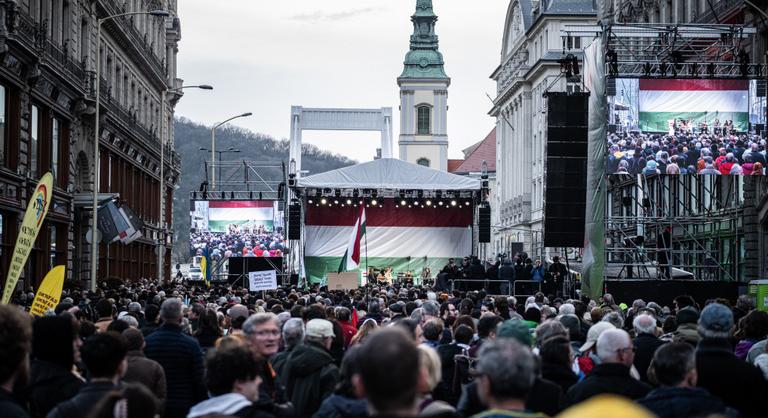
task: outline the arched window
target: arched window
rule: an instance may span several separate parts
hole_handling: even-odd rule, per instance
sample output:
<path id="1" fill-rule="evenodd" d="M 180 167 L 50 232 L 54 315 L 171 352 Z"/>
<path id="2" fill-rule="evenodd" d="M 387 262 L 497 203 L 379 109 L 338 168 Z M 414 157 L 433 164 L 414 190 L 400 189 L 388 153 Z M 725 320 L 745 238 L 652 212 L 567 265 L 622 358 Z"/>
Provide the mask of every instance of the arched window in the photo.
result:
<path id="1" fill-rule="evenodd" d="M 430 167 L 430 160 L 426 158 L 420 158 L 416 161 L 418 165 L 419 165 L 427 167 Z"/>
<path id="2" fill-rule="evenodd" d="M 431 110 L 429 106 L 425 105 L 422 105 L 417 108 L 418 123 L 417 126 L 417 135 L 429 135 L 431 130 Z"/>

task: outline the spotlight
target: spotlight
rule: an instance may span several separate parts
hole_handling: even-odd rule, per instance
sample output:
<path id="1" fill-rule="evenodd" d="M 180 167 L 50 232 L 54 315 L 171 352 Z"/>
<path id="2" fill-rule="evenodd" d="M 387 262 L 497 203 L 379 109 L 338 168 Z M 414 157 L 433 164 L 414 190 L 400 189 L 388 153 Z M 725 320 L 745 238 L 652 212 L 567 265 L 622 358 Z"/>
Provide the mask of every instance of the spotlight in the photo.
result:
<path id="1" fill-rule="evenodd" d="M 401 200 L 400 203 L 400 205 L 405 206 L 407 205 L 407 202 L 405 200 Z"/>
<path id="2" fill-rule="evenodd" d="M 471 202 L 470 201 L 466 201 L 465 204 L 465 206 L 470 206 L 471 204 Z"/>
<path id="3" fill-rule="evenodd" d="M 371 205 L 373 206 L 377 206 L 378 204 L 378 203 L 376 199 L 374 199 L 371 201 Z"/>
<path id="4" fill-rule="evenodd" d="M 451 200 L 450 204 L 451 206 L 455 206 L 457 205 L 457 201 L 455 200 Z"/>
<path id="5" fill-rule="evenodd" d="M 313 204 L 314 203 L 312 199 L 309 199 L 308 202 L 309 204 Z"/>
<path id="6" fill-rule="evenodd" d="M 320 202 L 322 205 L 326 205 L 327 203 L 327 199 L 323 198 L 320 201 Z"/>
<path id="7" fill-rule="evenodd" d="M 358 204 L 362 205 L 364 203 L 363 200 L 359 200 L 358 203 Z"/>
<path id="8" fill-rule="evenodd" d="M 413 204 L 416 206 L 419 206 L 420 204 L 418 200 L 416 202 L 415 200 Z"/>
<path id="9" fill-rule="evenodd" d="M 339 204 L 339 201 L 338 200 L 334 200 L 334 204 Z"/>
<path id="10" fill-rule="evenodd" d="M 432 206 L 432 202 L 431 200 L 427 200 L 426 202 L 426 206 Z"/>
<path id="11" fill-rule="evenodd" d="M 351 199 L 347 199 L 346 202 L 347 205 L 351 205 L 352 204 L 352 200 Z"/>
<path id="12" fill-rule="evenodd" d="M 445 205 L 444 204 L 442 200 L 440 201 L 438 201 L 438 205 L 441 206 Z"/>

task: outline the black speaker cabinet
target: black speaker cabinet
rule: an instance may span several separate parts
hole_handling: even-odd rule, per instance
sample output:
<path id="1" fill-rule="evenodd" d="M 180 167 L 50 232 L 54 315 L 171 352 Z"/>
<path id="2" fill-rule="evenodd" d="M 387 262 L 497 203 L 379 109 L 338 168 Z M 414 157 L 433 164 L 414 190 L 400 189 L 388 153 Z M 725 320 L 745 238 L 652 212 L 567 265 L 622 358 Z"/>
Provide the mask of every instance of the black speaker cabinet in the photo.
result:
<path id="1" fill-rule="evenodd" d="M 289 205 L 288 228 L 287 234 L 289 240 L 301 240 L 301 203 L 292 203 Z"/>
<path id="2" fill-rule="evenodd" d="M 478 227 L 479 243 L 491 243 L 491 210 L 490 206 L 482 206 L 479 208 L 478 221 Z"/>

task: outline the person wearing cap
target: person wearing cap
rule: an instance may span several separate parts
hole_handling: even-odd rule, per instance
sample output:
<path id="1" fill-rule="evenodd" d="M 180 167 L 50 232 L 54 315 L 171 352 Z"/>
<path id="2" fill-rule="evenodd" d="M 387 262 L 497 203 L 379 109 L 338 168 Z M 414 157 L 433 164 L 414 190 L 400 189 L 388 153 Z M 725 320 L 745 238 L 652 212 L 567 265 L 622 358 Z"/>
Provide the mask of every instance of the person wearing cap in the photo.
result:
<path id="1" fill-rule="evenodd" d="M 579 357 L 576 358 L 576 362 L 579 369 L 580 378 L 589 375 L 594 367 L 599 361 L 596 352 L 596 343 L 601 333 L 607 330 L 616 328 L 611 323 L 601 321 L 590 327 L 587 333 L 587 338 L 585 342 L 578 350 Z"/>
<path id="2" fill-rule="evenodd" d="M 634 347 L 628 333 L 620 329 L 608 329 L 601 333 L 596 344 L 599 362 L 585 379 L 570 388 L 566 395 L 568 404 L 573 405 L 600 394 L 613 394 L 626 397 L 630 399 L 638 399 L 643 397 L 652 389 L 649 385 L 633 378 L 629 373 L 634 360 Z"/>
<path id="3" fill-rule="evenodd" d="M 661 341 L 684 342 L 696 347 L 701 339 L 701 337 L 698 332 L 698 327 L 697 323 L 699 319 L 699 312 L 694 306 L 688 306 L 679 310 L 675 316 L 677 328 L 673 332 L 660 336 Z"/>
<path id="4" fill-rule="evenodd" d="M 720 398 L 729 406 L 736 409 L 746 418 L 765 416 L 764 407 L 756 400 L 763 399 L 768 392 L 768 385 L 759 369 L 752 365 L 738 359 L 735 355 L 730 341 L 734 326 L 733 312 L 727 306 L 717 303 L 712 303 L 702 310 L 698 323 L 699 332 L 702 338 L 697 348 L 696 359 L 698 378 L 698 387 L 706 389 L 714 395 Z"/>
<path id="5" fill-rule="evenodd" d="M 564 403 L 563 393 L 558 384 L 542 378 L 536 374 L 532 385 L 525 398 L 525 409 L 530 412 L 541 413 L 551 416 L 557 415 L 563 409 Z M 528 350 L 532 350 L 533 338 L 530 328 L 522 320 L 507 320 L 497 326 L 495 337 L 490 338 L 489 342 L 498 340 L 511 339 L 516 341 Z M 457 411 L 462 416 L 466 417 L 478 414 L 490 407 L 489 403 L 484 404 L 480 399 L 477 379 L 465 386 L 457 406 Z M 482 348 L 480 356 L 482 359 Z"/>
<path id="6" fill-rule="evenodd" d="M 311 417 L 319 408 L 323 400 L 333 394 L 334 389 L 340 378 L 340 373 L 330 352 L 331 346 L 335 336 L 332 323 L 328 320 L 316 318 L 307 322 L 305 332 L 305 343 L 296 347 L 287 360 L 280 377 L 286 388 L 286 393 L 295 408 L 296 418 Z"/>

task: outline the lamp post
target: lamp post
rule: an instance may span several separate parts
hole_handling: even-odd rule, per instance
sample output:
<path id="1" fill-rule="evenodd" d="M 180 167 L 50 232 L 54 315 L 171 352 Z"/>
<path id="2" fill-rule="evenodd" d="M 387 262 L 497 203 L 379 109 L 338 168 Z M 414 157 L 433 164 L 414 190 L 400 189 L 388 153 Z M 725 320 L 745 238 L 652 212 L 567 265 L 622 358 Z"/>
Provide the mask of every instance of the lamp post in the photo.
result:
<path id="1" fill-rule="evenodd" d="M 166 118 L 165 114 L 167 93 L 172 92 L 179 92 L 183 89 L 191 88 L 195 88 L 203 90 L 213 90 L 213 87 L 209 85 L 192 85 L 166 89 L 161 92 L 161 124 L 160 145 L 161 151 L 160 155 L 159 198 L 160 198 L 158 222 L 161 229 L 158 234 L 158 243 L 156 248 L 157 258 L 157 279 L 159 284 L 163 279 L 163 261 L 165 246 L 164 238 L 165 234 L 165 225 L 163 216 L 164 210 L 165 191 L 164 182 L 164 156 L 166 144 L 166 140 L 170 131 L 166 132 Z"/>
<path id="2" fill-rule="evenodd" d="M 91 236 L 91 273 L 90 277 L 91 281 L 91 290 L 95 292 L 97 285 L 98 253 L 98 205 L 99 174 L 100 168 L 100 156 L 99 151 L 100 129 L 99 125 L 100 109 L 100 84 L 101 62 L 100 51 L 101 29 L 103 22 L 120 17 L 132 15 L 149 15 L 159 17 L 167 17 L 171 14 L 165 10 L 154 10 L 146 12 L 131 12 L 112 15 L 97 19 L 95 90 L 95 111 L 94 132 L 93 155 L 94 170 L 93 177 L 92 215 L 91 224 L 92 231 Z"/>
<path id="3" fill-rule="evenodd" d="M 214 152 L 218 155 L 218 159 L 219 179 L 223 178 L 222 177 L 221 171 L 222 161 L 222 154 L 231 153 L 238 153 L 242 152 L 238 149 L 233 147 L 229 147 L 227 150 L 221 151 L 212 151 Z M 212 150 L 207 149 L 209 148 L 203 147 L 199 147 L 199 151 L 203 151 L 208 152 Z"/>
<path id="4" fill-rule="evenodd" d="M 211 129 L 211 178 L 211 190 L 216 191 L 215 176 L 215 154 L 215 130 L 219 127 L 227 123 L 232 120 L 243 117 L 248 117 L 252 115 L 251 111 L 230 118 L 220 123 L 214 125 Z"/>

